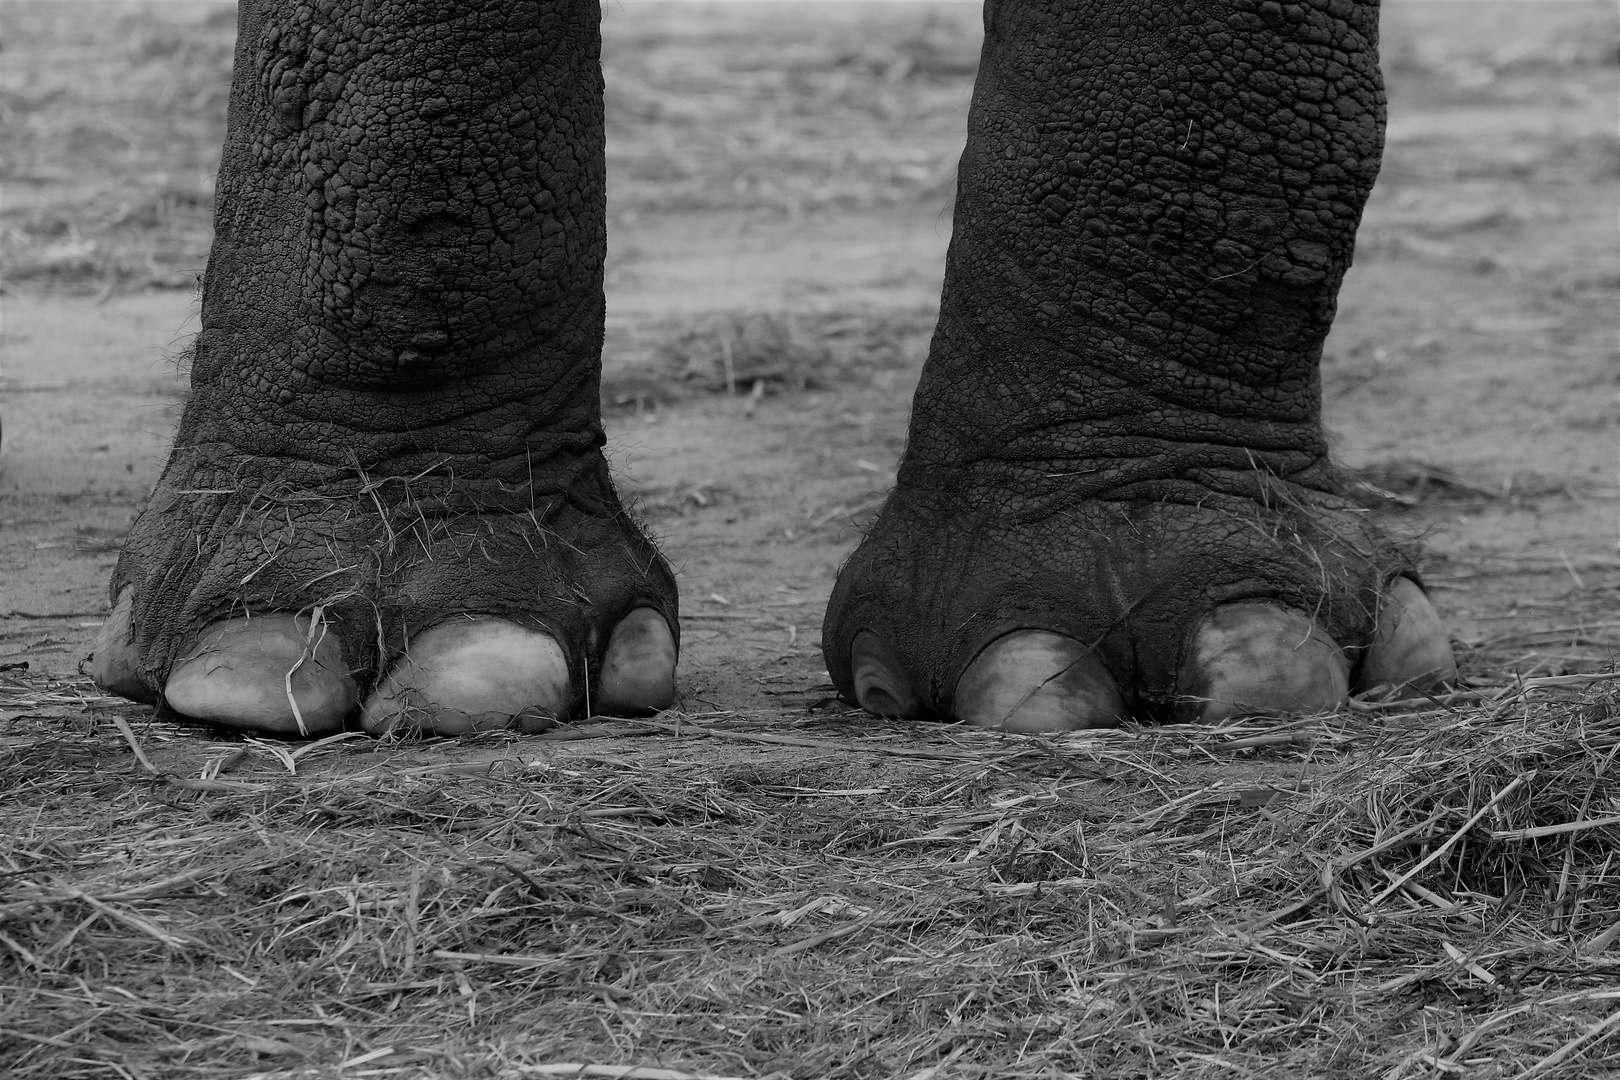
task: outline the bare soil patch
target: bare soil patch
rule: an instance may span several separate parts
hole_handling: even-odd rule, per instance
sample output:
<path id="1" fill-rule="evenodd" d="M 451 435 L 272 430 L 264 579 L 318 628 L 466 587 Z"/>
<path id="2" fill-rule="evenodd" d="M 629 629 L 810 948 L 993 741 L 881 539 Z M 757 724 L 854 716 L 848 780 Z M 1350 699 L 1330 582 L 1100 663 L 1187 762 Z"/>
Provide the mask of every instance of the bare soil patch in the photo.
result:
<path id="1" fill-rule="evenodd" d="M 1620 795 L 1610 774 L 1620 711 L 1608 673 L 1620 648 L 1620 554 L 1616 547 L 1616 15 L 1604 4 L 1389 3 L 1384 14 L 1390 143 L 1322 373 L 1336 446 L 1365 480 L 1368 511 L 1428 541 L 1427 575 L 1460 646 L 1466 692 L 1415 708 L 1363 702 L 1336 716 L 1032 740 L 877 721 L 833 703 L 818 649 L 822 608 L 835 571 L 890 485 L 936 302 L 979 31 L 972 5 L 609 5 L 605 10 L 611 181 L 607 402 L 619 479 L 679 570 L 684 624 L 679 706 L 650 724 L 591 722 L 558 736 L 399 745 L 354 738 L 305 747 L 179 726 L 96 692 L 77 669 L 106 610 L 106 573 L 161 464 L 185 384 L 179 366 L 204 256 L 234 29 L 229 4 L 8 3 L 0 81 L 0 416 L 0 1059 L 11 1076 L 621 1075 L 674 1076 L 1593 1076 L 1620 1067 L 1614 987 L 1620 959 Z"/>

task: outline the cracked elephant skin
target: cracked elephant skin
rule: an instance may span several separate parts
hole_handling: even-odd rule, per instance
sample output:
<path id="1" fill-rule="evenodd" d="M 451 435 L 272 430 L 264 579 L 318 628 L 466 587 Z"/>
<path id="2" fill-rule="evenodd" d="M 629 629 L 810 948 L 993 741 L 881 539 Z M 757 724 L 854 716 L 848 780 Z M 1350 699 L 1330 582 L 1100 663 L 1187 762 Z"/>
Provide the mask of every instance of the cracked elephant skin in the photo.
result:
<path id="1" fill-rule="evenodd" d="M 1145 3 L 990 0 L 939 316 L 893 494 L 835 584 L 822 637 L 829 671 L 842 696 L 875 712 L 1031 730 L 1096 726 L 1134 717 L 1219 719 L 1236 711 L 1325 708 L 1372 684 L 1431 691 L 1455 675 L 1447 642 L 1405 550 L 1383 538 L 1343 496 L 1322 435 L 1318 362 L 1383 142 L 1376 6 L 1343 0 Z M 605 207 L 599 9 L 595 3 L 243 3 L 226 144 L 189 397 L 171 458 L 120 559 L 92 671 L 103 687 L 204 720 L 309 735 L 356 721 L 373 731 L 538 730 L 586 711 L 646 713 L 671 703 L 678 646 L 677 592 L 667 564 L 621 508 L 604 463 L 599 401 Z"/>

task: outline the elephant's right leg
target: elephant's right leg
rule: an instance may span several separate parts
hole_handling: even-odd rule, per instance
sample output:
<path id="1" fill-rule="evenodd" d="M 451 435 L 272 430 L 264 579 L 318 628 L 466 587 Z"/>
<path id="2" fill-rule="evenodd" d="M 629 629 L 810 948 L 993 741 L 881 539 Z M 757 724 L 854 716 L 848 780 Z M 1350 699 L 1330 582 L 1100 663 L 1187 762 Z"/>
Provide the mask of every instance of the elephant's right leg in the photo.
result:
<path id="1" fill-rule="evenodd" d="M 1218 721 L 1240 713 L 1336 708 L 1351 691 L 1387 686 L 1428 694 L 1455 678 L 1451 647 L 1402 547 L 1387 540 L 1345 495 L 1322 432 L 1319 361 L 1382 147 L 1383 106 L 1375 3 L 1077 0 L 988 0 L 984 51 L 969 117 L 940 316 L 914 402 L 905 452 L 887 506 L 840 573 L 822 634 L 829 672 L 843 697 L 879 714 L 941 716 L 1020 731 L 1116 725 L 1123 717 Z"/>
<path id="2" fill-rule="evenodd" d="M 338 5 L 328 11 L 281 0 L 242 4 L 229 125 L 188 399 L 172 454 L 149 505 L 133 527 L 112 582 L 114 609 L 98 640 L 92 673 L 104 688 L 215 722 L 285 733 L 334 731 L 358 712 L 367 729 L 449 733 L 489 727 L 540 727 L 582 711 L 654 711 L 672 700 L 676 641 L 676 590 L 667 564 L 622 509 L 607 473 L 598 403 L 605 239 L 603 127 L 598 8 L 570 2 Z"/>

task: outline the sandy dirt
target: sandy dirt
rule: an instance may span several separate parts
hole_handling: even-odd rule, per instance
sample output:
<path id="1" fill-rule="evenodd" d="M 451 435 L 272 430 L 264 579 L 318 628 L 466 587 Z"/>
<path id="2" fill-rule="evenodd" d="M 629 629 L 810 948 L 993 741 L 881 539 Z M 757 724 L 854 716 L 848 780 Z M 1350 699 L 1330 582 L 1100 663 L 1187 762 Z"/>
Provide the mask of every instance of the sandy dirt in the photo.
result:
<path id="1" fill-rule="evenodd" d="M 933 313 L 950 229 L 951 170 L 962 137 L 976 45 L 976 12 L 962 5 L 629 5 L 606 10 L 611 184 L 607 390 L 612 457 L 622 486 L 678 568 L 685 620 L 679 706 L 689 711 L 804 709 L 826 697 L 819 622 L 835 571 L 890 484 Z M 1620 561 L 1617 557 L 1616 259 L 1615 16 L 1606 4 L 1395 4 L 1386 7 L 1385 58 L 1391 89 L 1389 147 L 1323 366 L 1328 418 L 1340 456 L 1373 484 L 1368 505 L 1394 528 L 1427 535 L 1427 569 L 1471 680 L 1598 669 L 1620 649 Z M 74 683 L 107 606 L 105 583 L 123 536 L 160 470 L 185 387 L 178 359 L 197 319 L 194 283 L 204 249 L 231 28 L 228 8 L 206 4 L 104 6 L 8 3 L 4 102 L 6 273 L 0 334 L 0 675 L 16 684 Z M 74 83 L 62 65 L 93 59 L 97 78 Z"/>

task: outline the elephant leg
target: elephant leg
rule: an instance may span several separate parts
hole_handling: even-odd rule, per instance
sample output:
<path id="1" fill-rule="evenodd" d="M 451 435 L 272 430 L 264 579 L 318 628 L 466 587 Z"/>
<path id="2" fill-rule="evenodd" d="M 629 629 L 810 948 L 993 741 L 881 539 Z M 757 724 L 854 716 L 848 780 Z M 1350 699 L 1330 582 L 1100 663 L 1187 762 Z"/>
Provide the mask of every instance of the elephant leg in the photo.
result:
<path id="1" fill-rule="evenodd" d="M 368 730 L 452 733 L 494 727 L 540 728 L 584 710 L 632 713 L 661 709 L 672 700 L 678 606 L 671 570 L 619 503 L 604 460 L 599 398 L 606 176 L 598 9 L 592 4 L 463 2 L 318 5 L 259 0 L 242 3 L 227 137 L 188 399 L 171 456 L 148 506 L 134 525 L 112 579 L 113 612 L 98 641 L 92 673 L 107 689 L 218 723 L 285 733 L 331 732 L 357 716 Z"/>
<path id="2" fill-rule="evenodd" d="M 869 534 L 840 572 L 822 635 L 830 673 L 844 697 L 879 713 L 944 716 L 1009 729 L 1047 730 L 1115 724 L 1125 717 L 1211 720 L 1253 711 L 1328 709 L 1375 683 L 1428 692 L 1455 677 L 1450 647 L 1405 549 L 1383 537 L 1342 494 L 1321 427 L 1319 360 L 1381 150 L 1384 109 L 1374 4 L 989 0 L 939 320 L 918 390 L 896 488 Z"/>

